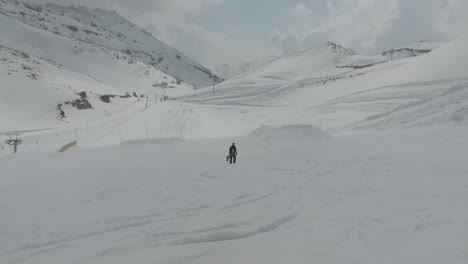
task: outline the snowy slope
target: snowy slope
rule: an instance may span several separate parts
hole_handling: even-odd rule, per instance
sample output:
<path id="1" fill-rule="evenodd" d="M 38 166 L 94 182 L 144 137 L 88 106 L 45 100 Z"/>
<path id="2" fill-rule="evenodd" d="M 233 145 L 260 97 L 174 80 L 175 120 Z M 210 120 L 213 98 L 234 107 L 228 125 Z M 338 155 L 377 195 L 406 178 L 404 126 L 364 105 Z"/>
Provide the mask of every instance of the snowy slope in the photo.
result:
<path id="1" fill-rule="evenodd" d="M 459 38 L 444 45 L 430 53 L 409 63 L 393 72 L 393 76 L 397 76 L 402 83 L 407 83 L 408 88 L 412 86 L 411 81 L 416 80 L 421 80 L 427 83 L 414 83 L 413 86 L 429 86 L 439 85 L 443 87 L 439 92 L 431 94 L 407 105 L 403 105 L 391 111 L 367 118 L 364 127 L 386 127 L 398 125 L 412 125 L 431 124 L 437 122 L 460 122 L 467 121 L 468 113 L 468 62 L 464 59 L 468 54 L 468 35 Z"/>
<path id="2" fill-rule="evenodd" d="M 190 102 L 197 103 L 221 105 L 249 105 L 268 108 L 272 116 L 264 115 L 263 121 L 256 122 L 282 123 L 286 120 L 291 123 L 302 122 L 317 125 L 323 129 L 337 131 L 356 126 L 362 128 L 358 123 L 378 118 L 431 101 L 445 95 L 454 96 L 438 103 L 436 108 L 428 107 L 414 113 L 413 121 L 396 119 L 392 121 L 390 127 L 416 122 L 420 118 L 427 119 L 423 123 L 427 125 L 440 122 L 462 122 L 465 118 L 466 114 L 463 94 L 468 80 L 467 63 L 464 59 L 467 53 L 468 40 L 466 35 L 445 44 L 431 52 L 421 56 L 388 61 L 382 56 L 367 57 L 350 53 L 345 49 L 333 49 L 326 45 L 308 50 L 296 52 L 268 63 L 251 72 L 218 85 L 215 94 L 209 89 L 198 92 L 198 96 L 187 98 Z M 452 95 L 454 90 L 459 92 L 458 97 Z M 378 121 L 383 126 L 389 121 Z"/>
<path id="3" fill-rule="evenodd" d="M 368 67 L 372 65 L 387 62 L 393 59 L 394 60 L 414 57 L 426 54 L 445 44 L 444 42 L 434 42 L 423 41 L 400 48 L 393 49 L 374 56 L 358 55 L 351 51 L 343 51 L 340 46 L 330 42 L 322 44 L 320 49 L 323 49 L 330 45 L 335 45 L 339 49 L 336 49 L 337 53 L 343 52 L 345 58 L 339 67 L 348 68 L 353 68 Z M 264 63 L 251 61 L 239 64 L 227 64 L 213 65 L 209 67 L 213 72 L 227 80 L 246 73 L 257 68 Z M 283 60 L 298 53 L 307 53 L 311 54 L 314 49 L 316 52 L 319 47 L 313 47 L 315 48 L 293 52 L 282 57 L 278 60 Z M 354 54 L 354 56 L 346 56 L 347 52 L 349 54 Z M 301 64 L 301 62 L 299 61 L 295 63 Z M 324 50 L 323 53 L 328 52 Z"/>
<path id="4" fill-rule="evenodd" d="M 14 130 L 21 130 L 59 126 L 64 124 L 62 119 L 68 119 L 64 117 L 61 119 L 58 105 L 63 103 L 63 110 L 69 115 L 71 111 L 64 103 L 78 98 L 77 94 L 84 91 L 88 92 L 89 99 L 94 107 L 100 109 L 99 113 L 96 108 L 93 115 L 98 115 L 103 114 L 104 110 L 109 110 L 116 109 L 119 104 L 109 104 L 106 108 L 103 103 L 99 104 L 99 95 L 114 94 L 118 91 L 110 87 L 98 82 L 91 78 L 72 71 L 60 65 L 47 60 L 29 55 L 23 52 L 0 46 L 0 77 L 2 81 L 2 86 L 0 90 L 0 119 L 3 131 Z M 88 113 L 90 118 L 93 114 Z"/>
<path id="5" fill-rule="evenodd" d="M 254 78 L 266 80 L 295 80 L 318 77 L 326 75 L 330 75 L 342 73 L 343 71 L 335 68 L 335 66 L 344 61 L 348 57 L 354 55 L 354 52 L 332 42 L 327 42 L 319 46 L 313 48 L 292 52 L 286 55 L 264 64 L 252 71 L 247 75 L 251 78 Z M 245 78 L 243 75 L 239 79 Z"/>
<path id="6" fill-rule="evenodd" d="M 0 40 L 1 53 L 0 66 L 3 70 L 1 74 L 2 85 L 0 91 L 1 108 L 9 111 L 0 111 L 1 132 L 20 130 L 38 129 L 62 126 L 67 123 L 77 123 L 97 117 L 118 109 L 137 100 L 135 96 L 148 95 L 153 99 L 157 95 L 174 95 L 186 93 L 193 89 L 188 85 L 178 82 L 175 78 L 164 73 L 137 58 L 109 48 L 60 36 L 25 24 L 0 14 L 0 32 L 2 36 Z M 90 98 L 92 108 L 78 110 L 65 104 L 78 99 L 81 92 L 87 92 Z M 113 96 L 109 103 L 101 101 L 101 96 Z M 61 103 L 65 116 L 61 116 L 59 107 Z M 123 97 L 127 100 L 119 100 Z"/>
<path id="7" fill-rule="evenodd" d="M 184 82 L 200 87 L 209 86 L 222 80 L 205 68 L 180 52 L 168 46 L 155 38 L 150 34 L 124 18 L 113 12 L 83 7 L 66 7 L 50 4 L 43 5 L 34 3 L 30 1 L 0 0 L 0 14 L 10 17 L 27 24 L 62 36 L 81 41 L 101 45 L 137 58 L 150 65 Z"/>
<path id="8" fill-rule="evenodd" d="M 468 254 L 466 201 L 468 184 L 465 153 L 468 149 L 467 126 L 459 128 L 403 130 L 326 140 L 315 128 L 294 129 L 290 135 L 284 128 L 258 131 L 254 137 L 216 140 L 141 142 L 103 149 L 80 149 L 61 155 L 46 153 L 23 154 L 0 160 L 0 195 L 1 219 L 0 262 L 28 264 L 63 263 L 103 264 L 146 263 L 189 263 L 193 264 L 238 263 L 280 264 L 285 263 L 404 263 L 413 264 L 466 263 Z M 239 153 L 238 164 L 230 167 L 222 160 L 232 139 L 237 142 Z M 262 140 L 276 134 L 271 143 Z"/>
<path id="9" fill-rule="evenodd" d="M 8 17 L 0 15 L 1 22 L 0 29 L 3 37 L 0 41 L 1 45 L 19 50 L 37 57 L 41 57 L 61 64 L 72 70 L 96 79 L 96 81 L 104 83 L 126 92 L 135 91 L 141 92 L 150 88 L 153 84 L 163 82 L 165 77 L 169 78 L 165 81 L 175 86 L 175 79 L 170 76 L 165 74 L 137 58 L 110 48 L 76 40 L 61 36 L 23 24 Z"/>

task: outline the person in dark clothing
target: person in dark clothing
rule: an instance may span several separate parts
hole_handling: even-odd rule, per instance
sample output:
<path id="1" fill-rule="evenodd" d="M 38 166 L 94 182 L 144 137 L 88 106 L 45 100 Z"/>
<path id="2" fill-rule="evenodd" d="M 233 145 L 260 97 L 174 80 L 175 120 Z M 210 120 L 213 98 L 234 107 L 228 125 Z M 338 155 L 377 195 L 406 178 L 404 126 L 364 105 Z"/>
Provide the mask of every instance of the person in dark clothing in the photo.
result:
<path id="1" fill-rule="evenodd" d="M 237 150 L 234 142 L 231 147 L 229 149 L 230 164 L 235 163 L 236 163 Z"/>

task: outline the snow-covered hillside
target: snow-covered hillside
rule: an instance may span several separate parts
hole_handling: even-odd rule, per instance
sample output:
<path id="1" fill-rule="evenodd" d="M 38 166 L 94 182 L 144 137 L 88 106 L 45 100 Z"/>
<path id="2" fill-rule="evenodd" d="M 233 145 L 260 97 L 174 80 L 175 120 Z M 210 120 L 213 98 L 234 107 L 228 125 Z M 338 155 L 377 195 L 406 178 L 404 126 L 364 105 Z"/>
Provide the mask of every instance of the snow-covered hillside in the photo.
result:
<path id="1" fill-rule="evenodd" d="M 75 124 L 101 116 L 141 100 L 142 96 L 150 96 L 149 101 L 155 101 L 164 96 L 175 96 L 189 92 L 194 87 L 181 81 L 183 76 L 190 76 L 190 80 L 200 84 L 212 84 L 213 75 L 198 73 L 202 67 L 175 50 L 168 47 L 113 12 L 71 7 L 67 8 L 54 5 L 36 5 L 23 2 L 2 0 L 0 5 L 0 69 L 1 86 L 0 91 L 0 121 L 2 125 L 0 132 L 60 127 L 67 123 Z M 160 62 L 154 63 L 144 56 L 135 53 L 133 49 L 148 52 L 160 58 Z M 87 28 L 94 28 L 99 34 L 90 33 Z M 175 73 L 175 77 L 158 70 L 162 67 L 165 72 Z M 176 60 L 170 60 L 171 56 L 175 56 Z M 129 36 L 133 37 L 130 44 Z M 75 32 L 75 27 L 80 29 Z"/>
<path id="2" fill-rule="evenodd" d="M 0 62 L 2 86 L 0 88 L 0 99 L 2 131 L 23 130 L 56 127 L 60 127 L 69 122 L 76 123 L 91 119 L 122 108 L 122 106 L 135 102 L 142 95 L 151 95 L 153 100 L 154 96 L 168 93 L 187 92 L 192 88 L 182 83 L 178 83 L 176 79 L 135 58 L 109 48 L 83 42 L 79 42 L 34 28 L 0 15 L 0 31 L 2 35 L 0 42 Z M 89 100 L 90 105 L 84 108 L 72 106 L 72 103 L 83 99 Z M 163 82 L 167 83 L 167 89 L 161 88 Z M 81 98 L 83 93 L 87 94 L 86 98 Z"/>
<path id="3" fill-rule="evenodd" d="M 166 45 L 139 27 L 114 12 L 73 6 L 67 7 L 51 4 L 42 5 L 31 2 L 25 2 L 14 0 L 0 0 L 0 14 L 10 17 L 27 24 L 53 33 L 73 39 L 100 45 L 122 52 L 129 56 L 135 57 L 146 63 L 183 82 L 194 85 L 199 88 L 223 81 L 204 67 L 173 48 Z"/>

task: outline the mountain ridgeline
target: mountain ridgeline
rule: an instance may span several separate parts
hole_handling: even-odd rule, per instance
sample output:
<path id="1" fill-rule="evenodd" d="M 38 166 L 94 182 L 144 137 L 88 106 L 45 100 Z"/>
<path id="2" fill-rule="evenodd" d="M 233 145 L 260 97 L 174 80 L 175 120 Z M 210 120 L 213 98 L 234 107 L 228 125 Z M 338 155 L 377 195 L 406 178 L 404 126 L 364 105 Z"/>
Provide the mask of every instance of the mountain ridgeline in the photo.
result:
<path id="1" fill-rule="evenodd" d="M 66 7 L 53 4 L 36 4 L 14 0 L 0 0 L 0 14 L 32 26 L 66 37 L 80 41 L 104 46 L 124 53 L 140 60 L 173 77 L 182 82 L 191 84 L 198 89 L 224 81 L 208 69 L 183 54 L 177 50 L 163 43 L 149 33 L 113 11 L 72 6 Z"/>

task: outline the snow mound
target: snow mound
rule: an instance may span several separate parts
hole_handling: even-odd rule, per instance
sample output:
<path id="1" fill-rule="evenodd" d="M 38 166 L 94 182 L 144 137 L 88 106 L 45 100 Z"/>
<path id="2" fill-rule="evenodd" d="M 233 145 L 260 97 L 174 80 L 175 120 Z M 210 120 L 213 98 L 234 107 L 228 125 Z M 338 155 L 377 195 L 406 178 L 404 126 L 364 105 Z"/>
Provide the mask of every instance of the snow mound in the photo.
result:
<path id="1" fill-rule="evenodd" d="M 303 141 L 319 141 L 331 139 L 330 135 L 318 128 L 311 125 L 306 125 L 299 124 L 295 125 L 275 126 L 263 126 L 255 130 L 249 134 L 249 137 L 257 140 L 274 141 L 288 140 Z"/>

